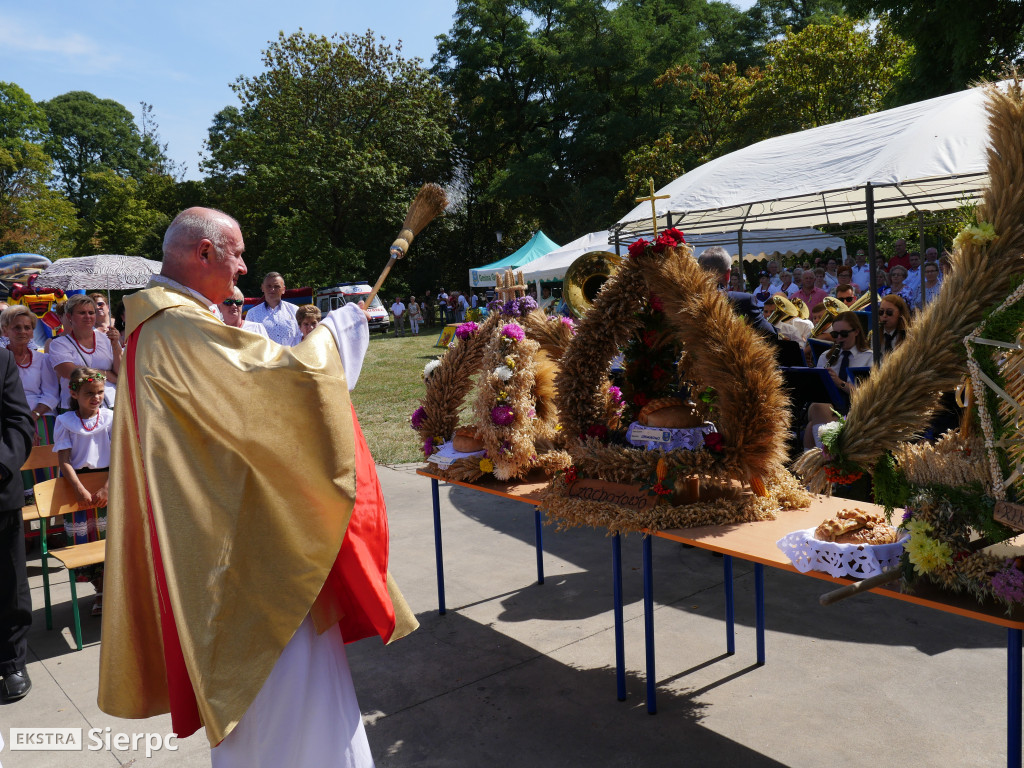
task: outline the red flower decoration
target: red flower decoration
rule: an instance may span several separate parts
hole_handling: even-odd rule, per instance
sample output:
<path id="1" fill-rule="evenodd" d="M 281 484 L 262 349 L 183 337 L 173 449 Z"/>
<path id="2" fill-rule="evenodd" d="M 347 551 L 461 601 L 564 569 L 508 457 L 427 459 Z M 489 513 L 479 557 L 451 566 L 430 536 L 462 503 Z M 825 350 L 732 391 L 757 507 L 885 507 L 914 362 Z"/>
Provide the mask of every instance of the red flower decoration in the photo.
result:
<path id="1" fill-rule="evenodd" d="M 675 247 L 686 242 L 684 236 L 683 232 L 674 227 L 671 227 L 663 231 L 658 238 L 658 242 L 662 244 L 662 242 L 671 247 Z"/>
<path id="2" fill-rule="evenodd" d="M 663 311 L 664 308 L 661 299 L 655 294 L 651 294 L 650 299 L 650 303 L 652 310 L 659 312 Z"/>
<path id="3" fill-rule="evenodd" d="M 661 495 L 667 495 L 671 493 L 671 489 L 667 488 L 659 482 L 652 487 L 652 489 L 656 494 Z"/>
<path id="4" fill-rule="evenodd" d="M 724 441 L 722 435 L 717 432 L 712 432 L 704 435 L 704 443 L 706 448 L 714 452 L 722 452 L 724 449 Z"/>
<path id="5" fill-rule="evenodd" d="M 825 469 L 826 478 L 833 484 L 846 485 L 851 484 L 863 477 L 863 472 L 857 470 L 848 473 L 844 473 L 840 470 L 830 466 L 826 466 Z"/>
<path id="6" fill-rule="evenodd" d="M 647 394 L 642 392 L 634 394 L 633 401 L 634 405 L 642 408 L 644 406 L 649 402 L 649 398 Z"/>
<path id="7" fill-rule="evenodd" d="M 647 330 L 642 333 L 642 341 L 645 346 L 649 347 L 653 346 L 657 339 L 657 333 L 651 330 Z"/>
<path id="8" fill-rule="evenodd" d="M 577 471 L 574 466 L 570 466 L 564 473 L 564 478 L 567 485 L 571 486 L 576 482 L 577 478 Z"/>
<path id="9" fill-rule="evenodd" d="M 606 439 L 608 435 L 608 429 L 606 425 L 600 424 L 590 426 L 587 430 L 586 436 L 591 437 L 596 437 L 602 440 Z"/>
<path id="10" fill-rule="evenodd" d="M 640 239 L 632 243 L 628 248 L 628 253 L 630 258 L 637 258 L 643 255 L 650 244 L 646 239 Z"/>

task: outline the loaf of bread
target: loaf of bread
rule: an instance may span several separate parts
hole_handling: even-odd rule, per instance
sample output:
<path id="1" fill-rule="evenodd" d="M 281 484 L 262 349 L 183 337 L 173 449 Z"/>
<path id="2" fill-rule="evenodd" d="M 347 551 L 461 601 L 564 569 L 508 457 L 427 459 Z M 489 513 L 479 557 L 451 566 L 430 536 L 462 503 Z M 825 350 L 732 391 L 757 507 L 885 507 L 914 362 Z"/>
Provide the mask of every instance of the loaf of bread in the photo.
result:
<path id="1" fill-rule="evenodd" d="M 839 543 L 870 544 L 868 545 L 895 543 L 898 539 L 898 531 L 892 526 L 887 524 L 883 515 L 854 508 L 841 510 L 836 516 L 823 521 L 815 530 L 815 539 Z"/>

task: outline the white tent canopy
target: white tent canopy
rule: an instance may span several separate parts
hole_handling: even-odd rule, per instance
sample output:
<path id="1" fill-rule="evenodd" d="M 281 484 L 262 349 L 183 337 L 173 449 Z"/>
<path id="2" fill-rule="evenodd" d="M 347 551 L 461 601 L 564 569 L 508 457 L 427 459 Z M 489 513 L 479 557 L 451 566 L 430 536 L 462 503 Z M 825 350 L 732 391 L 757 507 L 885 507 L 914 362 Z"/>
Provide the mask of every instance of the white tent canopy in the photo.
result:
<path id="1" fill-rule="evenodd" d="M 898 217 L 914 211 L 952 208 L 977 199 L 987 182 L 987 122 L 984 86 L 885 111 L 762 141 L 699 166 L 656 192 L 669 198 L 655 202 L 659 229 L 676 225 L 687 233 L 744 230 L 744 240 L 748 230 L 816 226 L 866 220 L 866 188 L 872 189 L 875 218 Z M 625 239 L 651 230 L 651 204 L 645 201 L 620 220 L 616 228 Z"/>
<path id="2" fill-rule="evenodd" d="M 766 230 L 742 233 L 742 247 L 745 257 L 756 257 L 762 254 L 778 254 L 787 255 L 838 250 L 845 253 L 845 241 L 841 238 L 828 235 L 812 228 L 788 230 Z M 521 271 L 527 281 L 562 280 L 570 264 L 583 254 L 595 251 L 615 251 L 612 235 L 606 231 L 587 234 L 554 251 L 524 266 Z M 714 234 L 685 235 L 687 241 L 697 253 L 711 246 L 723 246 L 733 257 L 740 256 L 738 232 Z M 630 237 L 621 241 L 622 248 L 634 239 Z"/>

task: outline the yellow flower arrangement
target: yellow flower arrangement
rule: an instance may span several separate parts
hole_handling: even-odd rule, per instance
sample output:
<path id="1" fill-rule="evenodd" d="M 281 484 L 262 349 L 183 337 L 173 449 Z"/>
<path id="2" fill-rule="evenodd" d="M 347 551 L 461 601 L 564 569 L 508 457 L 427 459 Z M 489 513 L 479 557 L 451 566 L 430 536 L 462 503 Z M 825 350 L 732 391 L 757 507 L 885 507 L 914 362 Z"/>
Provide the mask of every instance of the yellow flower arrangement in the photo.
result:
<path id="1" fill-rule="evenodd" d="M 954 247 L 961 249 L 969 243 L 980 245 L 993 241 L 998 237 L 992 224 L 988 222 L 981 222 L 976 226 L 967 226 L 954 238 Z"/>
<path id="2" fill-rule="evenodd" d="M 494 472 L 494 465 L 492 461 L 488 458 L 482 458 L 479 463 L 479 467 L 480 471 L 486 474 Z"/>
<path id="3" fill-rule="evenodd" d="M 933 532 L 932 526 L 924 520 L 911 520 L 903 526 L 911 533 L 911 538 L 904 546 L 909 560 L 918 574 L 926 574 L 952 564 L 952 553 L 949 544 L 932 538 L 928 535 Z"/>

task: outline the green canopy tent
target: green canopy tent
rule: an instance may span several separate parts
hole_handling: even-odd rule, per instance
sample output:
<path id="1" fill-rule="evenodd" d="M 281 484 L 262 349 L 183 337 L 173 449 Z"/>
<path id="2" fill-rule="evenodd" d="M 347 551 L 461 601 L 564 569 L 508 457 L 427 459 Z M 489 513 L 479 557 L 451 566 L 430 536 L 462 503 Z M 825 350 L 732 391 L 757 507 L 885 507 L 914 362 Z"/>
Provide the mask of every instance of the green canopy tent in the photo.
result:
<path id="1" fill-rule="evenodd" d="M 515 252 L 496 262 L 477 268 L 469 270 L 470 287 L 474 289 L 482 287 L 493 288 L 496 283 L 496 276 L 509 268 L 518 268 L 561 247 L 545 235 L 542 231 L 538 231 L 530 240 Z"/>

